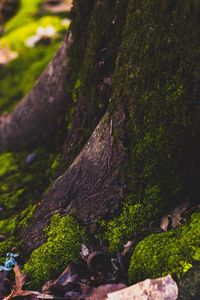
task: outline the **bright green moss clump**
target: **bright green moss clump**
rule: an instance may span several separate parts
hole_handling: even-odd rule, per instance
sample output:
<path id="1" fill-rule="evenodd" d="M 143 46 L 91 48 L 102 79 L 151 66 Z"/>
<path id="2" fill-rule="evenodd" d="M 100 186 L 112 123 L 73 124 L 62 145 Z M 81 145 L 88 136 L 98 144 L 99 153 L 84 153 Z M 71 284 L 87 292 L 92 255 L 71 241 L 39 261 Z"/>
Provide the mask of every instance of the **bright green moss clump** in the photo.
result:
<path id="1" fill-rule="evenodd" d="M 151 219 L 156 215 L 158 211 L 156 208 L 156 204 L 158 205 L 160 201 L 159 188 L 158 186 L 152 186 L 150 187 L 146 187 L 144 194 L 143 203 L 141 202 L 133 205 L 133 199 L 130 197 L 125 201 L 121 215 L 108 222 L 102 222 L 103 227 L 104 231 L 104 238 L 109 242 L 109 248 L 110 252 L 118 252 L 127 241 L 129 239 L 134 237 L 134 234 L 140 232 L 144 226 L 148 227 Z M 134 197 L 134 195 L 131 196 Z"/>
<path id="2" fill-rule="evenodd" d="M 25 264 L 24 271 L 28 273 L 33 281 L 33 286 L 39 286 L 48 280 L 54 278 L 60 274 L 66 267 L 70 262 L 74 262 L 78 259 L 80 250 L 80 246 L 82 242 L 86 242 L 87 239 L 85 230 L 80 227 L 78 223 L 72 216 L 61 217 L 57 214 L 52 217 L 50 225 L 46 229 L 47 242 L 34 251 L 31 256 L 27 263 Z"/>
<path id="3" fill-rule="evenodd" d="M 152 234 L 138 244 L 132 256 L 129 271 L 129 281 L 132 283 L 149 278 L 154 278 L 164 276 L 169 273 L 176 276 L 180 279 L 181 276 L 190 269 L 195 261 L 200 261 L 200 214 L 197 213 L 192 215 L 190 223 L 183 225 L 177 229 L 172 231 L 172 230 L 165 233 L 156 234 Z"/>

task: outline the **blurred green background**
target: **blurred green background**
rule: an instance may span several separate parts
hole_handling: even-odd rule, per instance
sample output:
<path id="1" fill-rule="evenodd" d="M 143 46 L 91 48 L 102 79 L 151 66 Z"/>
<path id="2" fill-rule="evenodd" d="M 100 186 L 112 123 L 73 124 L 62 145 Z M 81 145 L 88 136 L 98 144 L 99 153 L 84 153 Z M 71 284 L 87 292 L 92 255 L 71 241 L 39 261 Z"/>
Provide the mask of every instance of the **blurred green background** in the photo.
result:
<path id="1" fill-rule="evenodd" d="M 64 1 L 60 0 L 0 0 L 0 114 L 5 114 L 11 111 L 18 101 L 22 99 L 24 95 L 28 93 L 33 86 L 35 82 L 58 48 L 63 38 L 70 23 L 70 16 L 71 0 Z"/>

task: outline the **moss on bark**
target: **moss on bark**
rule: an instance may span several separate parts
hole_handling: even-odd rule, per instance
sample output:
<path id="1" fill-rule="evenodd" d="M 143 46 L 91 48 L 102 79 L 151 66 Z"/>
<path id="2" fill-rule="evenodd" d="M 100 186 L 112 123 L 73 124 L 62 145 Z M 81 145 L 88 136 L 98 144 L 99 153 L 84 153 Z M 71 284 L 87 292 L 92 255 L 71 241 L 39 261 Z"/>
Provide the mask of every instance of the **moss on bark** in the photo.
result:
<path id="1" fill-rule="evenodd" d="M 140 242 L 135 249 L 132 256 L 129 271 L 129 280 L 131 284 L 148 278 L 156 278 L 170 274 L 174 275 L 176 279 L 180 280 L 187 271 L 192 268 L 193 264 L 200 261 L 200 214 L 197 213 L 192 215 L 190 222 L 179 227 L 178 229 L 169 231 L 164 233 L 152 234 Z"/>
<path id="2" fill-rule="evenodd" d="M 160 216 L 177 205 L 191 192 L 198 189 L 199 181 L 200 159 L 199 155 L 200 145 L 200 132 L 198 124 L 200 119 L 199 100 L 199 83 L 200 73 L 197 63 L 199 52 L 198 37 L 199 33 L 198 18 L 200 6 L 197 1 L 171 1 L 163 2 L 130 0 L 128 3 L 126 23 L 114 78 L 114 89 L 109 108 L 111 117 L 116 110 L 123 102 L 127 106 L 126 113 L 128 117 L 126 137 L 124 144 L 127 150 L 127 173 L 124 180 L 127 185 L 127 196 L 124 202 L 126 206 L 134 207 L 140 205 L 145 208 L 133 220 L 125 207 L 121 216 L 109 222 L 106 236 L 109 241 L 111 249 L 119 250 L 124 241 L 123 237 L 128 238 L 134 237 L 134 230 L 141 230 L 152 221 L 158 221 Z M 112 240 L 111 233 L 113 229 L 116 234 Z M 114 131 L 115 137 L 119 135 L 115 126 Z M 154 192 L 155 186 L 157 191 L 156 196 Z M 141 220 L 139 225 L 137 220 Z"/>

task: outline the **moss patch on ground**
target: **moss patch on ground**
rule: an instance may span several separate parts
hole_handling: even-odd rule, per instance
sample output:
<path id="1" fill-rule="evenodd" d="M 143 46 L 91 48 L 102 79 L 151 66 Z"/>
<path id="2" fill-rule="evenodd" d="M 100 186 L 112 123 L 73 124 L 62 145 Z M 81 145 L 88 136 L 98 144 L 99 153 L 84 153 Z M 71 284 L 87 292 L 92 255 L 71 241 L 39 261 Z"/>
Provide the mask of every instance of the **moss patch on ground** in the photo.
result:
<path id="1" fill-rule="evenodd" d="M 11 31 L 23 25 L 28 24 L 32 21 L 34 17 L 36 17 L 41 4 L 42 4 L 43 0 L 30 0 L 32 1 L 21 0 L 20 3 L 20 7 L 16 15 L 10 20 L 6 23 L 5 28 L 6 31 Z"/>
<path id="2" fill-rule="evenodd" d="M 11 62 L 7 65 L 0 68 L 0 113 L 6 112 L 10 112 L 21 99 L 30 91 L 36 80 L 50 60 L 57 49 L 59 47 L 60 41 L 57 41 L 50 46 L 47 51 L 46 46 L 38 46 L 32 49 L 28 49 L 26 53 L 20 56 Z"/>
<path id="3" fill-rule="evenodd" d="M 41 148 L 35 150 L 35 159 L 30 163 L 27 162 L 27 157 L 29 153 L 25 151 L 20 153 L 5 152 L 0 154 L 0 179 L 1 183 L 0 190 L 0 206 L 2 210 L 1 213 L 2 220 L 0 220 L 0 235 L 4 236 L 5 240 L 0 243 L 0 254 L 3 255 L 11 251 L 12 247 L 16 246 L 23 255 L 22 243 L 19 238 L 19 232 L 25 228 L 28 225 L 35 210 L 37 201 L 39 200 L 41 195 L 49 185 L 51 181 L 56 175 L 57 170 L 59 166 L 59 155 L 57 154 L 57 150 L 48 151 Z"/>
<path id="4" fill-rule="evenodd" d="M 174 275 L 179 280 L 188 270 L 192 268 L 194 262 L 200 262 L 200 214 L 198 213 L 193 214 L 189 223 L 181 226 L 175 230 L 171 230 L 165 233 L 153 234 L 150 235 L 139 243 L 136 247 L 133 253 L 130 264 L 129 273 L 129 280 L 131 284 L 148 278 L 156 278 L 170 274 Z"/>
<path id="5" fill-rule="evenodd" d="M 63 271 L 70 262 L 74 262 L 78 259 L 80 252 L 80 245 L 87 242 L 87 236 L 85 230 L 81 228 L 77 221 L 71 216 L 61 217 L 57 214 L 52 217 L 50 225 L 46 229 L 47 242 L 38 248 L 32 253 L 30 258 L 24 267 L 24 271 L 28 273 L 32 281 L 31 287 L 36 287 L 40 286 L 45 282 L 50 279 L 55 278 Z"/>
<path id="6" fill-rule="evenodd" d="M 17 219 L 16 215 L 11 217 L 0 221 L 0 234 L 5 237 L 5 240 L 0 242 L 0 255 L 1 259 L 0 262 L 3 262 L 7 252 L 11 252 L 12 248 L 15 247 L 19 248 L 21 244 L 19 240 L 16 237 Z"/>
<path id="7" fill-rule="evenodd" d="M 8 216 L 21 210 L 29 205 L 39 198 L 41 194 L 49 184 L 55 172 L 56 166 L 55 168 L 51 168 L 57 153 L 52 152 L 48 152 L 43 149 L 37 149 L 35 152 L 35 158 L 33 162 L 27 163 L 28 152 L 16 153 L 7 152 L 0 154 L 0 165 L 1 169 L 0 178 L 1 182 L 0 193 L 0 206 L 3 206 L 5 209 L 4 215 Z"/>

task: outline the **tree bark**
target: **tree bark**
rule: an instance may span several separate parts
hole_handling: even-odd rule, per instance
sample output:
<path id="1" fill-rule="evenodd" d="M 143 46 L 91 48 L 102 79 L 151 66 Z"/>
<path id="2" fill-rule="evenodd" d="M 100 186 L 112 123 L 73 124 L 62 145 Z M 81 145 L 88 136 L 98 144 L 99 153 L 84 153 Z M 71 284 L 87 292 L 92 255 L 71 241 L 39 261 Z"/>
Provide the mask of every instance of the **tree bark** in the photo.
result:
<path id="1" fill-rule="evenodd" d="M 194 0 L 189 3 L 176 1 L 172 2 L 131 0 L 111 1 L 94 1 L 76 0 L 74 4 L 74 18 L 72 22 L 72 44 L 68 57 L 65 53 L 69 46 L 65 42 L 33 90 L 22 102 L 11 115 L 2 120 L 0 127 L 0 149 L 13 149 L 21 147 L 28 147 L 49 137 L 57 126 L 58 117 L 65 114 L 67 90 L 67 78 L 69 78 L 69 91 L 75 95 L 73 102 L 76 108 L 71 117 L 74 117 L 64 145 L 65 163 L 65 171 L 53 184 L 39 202 L 31 223 L 22 234 L 26 250 L 29 253 L 44 242 L 43 230 L 54 213 L 73 214 L 93 232 L 100 218 L 111 218 L 119 214 L 126 198 L 131 201 L 132 205 L 139 204 L 152 209 L 146 214 L 147 222 L 159 220 L 160 215 L 167 212 L 183 200 L 190 193 L 198 188 L 200 175 L 200 133 L 199 126 L 200 114 L 198 98 L 199 94 L 199 69 L 197 64 L 198 30 L 192 31 L 198 28 L 198 17 L 199 5 Z"/>
<path id="2" fill-rule="evenodd" d="M 64 174 L 57 179 L 38 205 L 30 226 L 23 234 L 23 238 L 25 241 L 26 250 L 30 252 L 44 241 L 44 237 L 41 233 L 47 224 L 52 215 L 56 213 L 63 215 L 73 215 L 81 221 L 81 223 L 86 225 L 91 232 L 95 232 L 97 222 L 103 217 L 108 218 L 118 213 L 123 197 L 125 186 L 122 180 L 125 165 L 124 162 L 124 156 L 125 154 L 123 145 L 119 138 L 116 142 L 113 135 L 113 128 L 118 116 L 109 117 L 109 113 L 106 113 L 88 141 L 74 161 Z M 123 121 L 120 125 L 120 130 L 124 127 Z M 31 240 L 28 238 L 31 234 Z"/>

